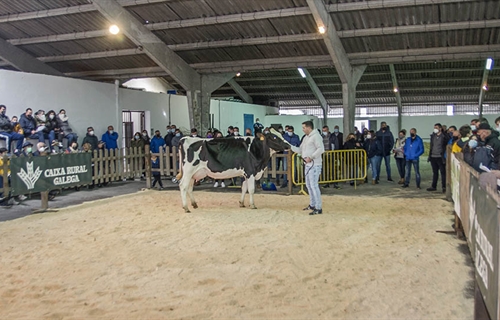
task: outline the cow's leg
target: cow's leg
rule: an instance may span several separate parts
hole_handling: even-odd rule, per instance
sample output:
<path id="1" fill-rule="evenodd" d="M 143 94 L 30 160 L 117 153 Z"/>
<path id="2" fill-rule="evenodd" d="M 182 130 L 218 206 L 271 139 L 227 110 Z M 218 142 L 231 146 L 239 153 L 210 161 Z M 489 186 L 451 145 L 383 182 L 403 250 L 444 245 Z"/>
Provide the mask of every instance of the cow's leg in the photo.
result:
<path id="1" fill-rule="evenodd" d="M 184 209 L 186 213 L 189 213 L 191 211 L 188 209 L 187 200 L 187 194 L 189 187 L 189 185 L 192 179 L 186 175 L 185 174 L 181 181 L 180 179 L 179 187 L 181 192 L 182 204 Z"/>
<path id="2" fill-rule="evenodd" d="M 189 186 L 188 193 L 191 200 L 191 203 L 194 209 L 198 208 L 198 206 L 194 198 L 193 187 L 194 189 L 195 180 L 193 177 L 190 181 Z"/>
<path id="3" fill-rule="evenodd" d="M 255 182 L 255 176 L 251 175 L 247 180 L 249 194 L 250 200 L 250 208 L 253 209 L 257 209 L 254 203 Z"/>
<path id="4" fill-rule="evenodd" d="M 245 207 L 244 203 L 244 199 L 247 191 L 248 190 L 248 186 L 247 179 L 245 179 L 242 184 L 242 193 L 240 203 L 239 201 L 240 207 Z"/>

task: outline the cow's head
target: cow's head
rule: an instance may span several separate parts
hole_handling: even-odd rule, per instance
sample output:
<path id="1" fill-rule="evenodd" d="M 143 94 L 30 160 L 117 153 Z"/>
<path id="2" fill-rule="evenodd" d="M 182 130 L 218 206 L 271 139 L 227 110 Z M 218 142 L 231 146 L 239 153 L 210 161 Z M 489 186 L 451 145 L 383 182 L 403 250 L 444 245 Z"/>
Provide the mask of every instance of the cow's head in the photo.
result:
<path id="1" fill-rule="evenodd" d="M 283 151 L 289 149 L 290 149 L 290 144 L 285 140 L 284 139 L 281 134 L 272 128 L 271 127 L 270 133 L 264 134 L 261 139 L 264 138 L 268 147 L 276 151 Z"/>

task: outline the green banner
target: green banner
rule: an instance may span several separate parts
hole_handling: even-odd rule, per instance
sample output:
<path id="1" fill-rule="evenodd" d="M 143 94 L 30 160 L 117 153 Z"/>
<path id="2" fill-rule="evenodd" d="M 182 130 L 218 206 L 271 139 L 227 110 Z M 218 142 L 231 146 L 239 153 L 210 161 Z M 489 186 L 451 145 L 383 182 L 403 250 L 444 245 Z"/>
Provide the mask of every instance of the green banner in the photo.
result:
<path id="1" fill-rule="evenodd" d="M 91 153 L 77 153 L 75 154 L 58 154 L 45 156 L 29 157 L 14 157 L 10 160 L 12 195 L 14 196 L 24 194 L 40 192 L 92 183 L 92 174 Z"/>
<path id="2" fill-rule="evenodd" d="M 486 190 L 480 187 L 477 179 L 472 174 L 470 177 L 470 193 L 471 197 L 470 210 L 470 235 L 469 240 L 471 244 L 471 252 L 474 260 L 476 272 L 476 279 L 487 308 L 491 319 L 498 319 L 499 288 L 499 252 L 500 248 L 499 243 L 499 214 L 496 201 L 487 195 Z"/>

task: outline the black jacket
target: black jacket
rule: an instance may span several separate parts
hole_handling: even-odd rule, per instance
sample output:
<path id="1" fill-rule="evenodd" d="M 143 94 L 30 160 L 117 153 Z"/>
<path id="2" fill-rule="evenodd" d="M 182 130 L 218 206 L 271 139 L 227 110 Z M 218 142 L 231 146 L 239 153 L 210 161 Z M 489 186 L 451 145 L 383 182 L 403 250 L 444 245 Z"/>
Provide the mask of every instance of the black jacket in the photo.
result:
<path id="1" fill-rule="evenodd" d="M 341 133 L 339 132 L 337 136 L 335 133 L 331 133 L 329 143 L 330 141 L 330 145 L 334 145 L 335 147 L 334 151 L 335 150 L 340 150 L 344 148 L 343 143 L 343 133 Z"/>
<path id="2" fill-rule="evenodd" d="M 0 113 L 0 132 L 9 132 L 9 134 L 12 130 L 12 124 L 9 118 L 9 117 L 4 114 Z"/>
<path id="3" fill-rule="evenodd" d="M 382 147 L 382 156 L 387 156 L 391 154 L 393 149 L 394 143 L 394 139 L 393 135 L 390 130 L 389 126 L 387 126 L 385 132 L 381 129 L 376 133 L 377 139 L 380 143 L 381 149 Z"/>
<path id="4" fill-rule="evenodd" d="M 37 126 L 34 118 L 31 114 L 28 118 L 24 112 L 20 117 L 20 124 L 24 132 L 25 137 L 28 137 L 32 135 L 31 131 L 36 129 Z"/>
<path id="5" fill-rule="evenodd" d="M 445 159 L 447 144 L 448 146 L 449 137 L 447 134 L 441 133 L 443 139 L 440 140 L 441 159 L 442 157 L 442 159 L 444 163 L 446 159 Z M 434 144 L 433 139 L 434 141 L 434 137 L 438 134 L 435 133 L 432 133 L 430 136 L 430 147 L 429 152 L 428 161 L 430 161 L 433 148 Z"/>
<path id="6" fill-rule="evenodd" d="M 88 143 L 92 146 L 92 151 L 97 150 L 98 146 L 98 138 L 94 135 L 90 135 L 87 133 L 82 142 L 82 147 L 83 145 L 83 144 Z"/>
<path id="7" fill-rule="evenodd" d="M 492 131 L 491 135 L 486 138 L 485 143 L 486 145 L 491 147 L 493 150 L 494 164 L 496 165 L 492 167 L 496 169 L 500 168 L 500 144 L 499 135 L 496 131 Z"/>
<path id="8" fill-rule="evenodd" d="M 54 112 L 54 118 L 52 119 L 50 119 L 49 114 L 54 111 L 52 110 L 50 110 L 47 114 L 46 119 L 47 117 L 46 124 L 46 128 L 44 131 L 45 133 L 49 133 L 51 131 L 59 132 L 59 127 L 60 129 L 57 119 L 57 117 Z"/>

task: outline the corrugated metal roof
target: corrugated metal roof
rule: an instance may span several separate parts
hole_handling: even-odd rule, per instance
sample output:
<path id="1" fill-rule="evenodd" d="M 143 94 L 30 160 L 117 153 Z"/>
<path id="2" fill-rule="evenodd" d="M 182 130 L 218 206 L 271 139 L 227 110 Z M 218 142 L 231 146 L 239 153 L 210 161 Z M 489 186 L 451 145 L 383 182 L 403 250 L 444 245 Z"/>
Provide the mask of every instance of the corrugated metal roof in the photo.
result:
<path id="1" fill-rule="evenodd" d="M 75 70 L 82 71 L 104 70 L 117 69 L 127 69 L 131 65 L 138 67 L 154 67 L 156 66 L 155 62 L 150 59 L 147 55 L 143 54 L 142 55 L 128 56 L 109 58 L 94 59 L 88 60 L 73 61 L 49 63 L 49 65 L 62 72 L 71 72 Z"/>
<path id="2" fill-rule="evenodd" d="M 88 4 L 88 0 L 7 0 L 5 1 L 0 1 L 0 15 L 5 15 L 22 13 L 36 11 L 52 9 L 61 8 L 79 5 Z"/>

